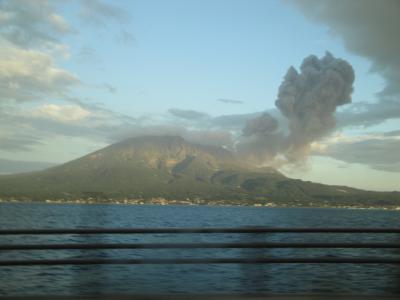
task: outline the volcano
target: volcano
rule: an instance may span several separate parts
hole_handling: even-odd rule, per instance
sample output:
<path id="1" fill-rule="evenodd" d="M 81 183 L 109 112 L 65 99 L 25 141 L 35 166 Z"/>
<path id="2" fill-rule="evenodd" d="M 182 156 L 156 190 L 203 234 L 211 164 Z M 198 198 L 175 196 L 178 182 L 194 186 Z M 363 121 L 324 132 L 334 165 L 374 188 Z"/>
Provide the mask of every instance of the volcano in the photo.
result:
<path id="1" fill-rule="evenodd" d="M 4 200 L 41 201 L 48 200 L 71 201 L 79 199 L 94 199 L 100 202 L 112 203 L 124 199 L 140 199 L 144 203 L 150 203 L 155 198 L 165 199 L 166 203 L 178 203 L 182 200 L 186 203 L 203 204 L 262 205 L 292 207 L 302 206 L 307 207 L 395 207 L 400 206 L 400 192 L 370 192 L 343 186 L 333 186 L 291 179 L 273 168 L 251 166 L 238 159 L 233 153 L 221 147 L 200 145 L 191 143 L 178 136 L 144 136 L 128 139 L 111 145 L 73 161 L 41 171 L 11 175 L 0 175 L 0 198 Z"/>

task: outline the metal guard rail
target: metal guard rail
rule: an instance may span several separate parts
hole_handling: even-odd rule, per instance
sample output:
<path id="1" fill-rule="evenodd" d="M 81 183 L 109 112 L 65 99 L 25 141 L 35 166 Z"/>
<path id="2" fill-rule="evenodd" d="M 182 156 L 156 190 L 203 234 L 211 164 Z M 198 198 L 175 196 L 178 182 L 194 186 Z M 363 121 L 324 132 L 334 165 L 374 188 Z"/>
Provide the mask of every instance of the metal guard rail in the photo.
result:
<path id="1" fill-rule="evenodd" d="M 179 258 L 175 259 L 165 258 L 125 259 L 48 259 L 26 260 L 0 260 L 0 266 L 24 266 L 47 265 L 89 265 L 112 264 L 280 264 L 284 263 L 329 264 L 335 263 L 360 264 L 400 264 L 400 258 L 374 257 L 322 257 L 304 258 L 300 257 L 288 258 L 264 257 L 257 257 L 253 258 Z M 400 249 L 400 243 L 337 243 L 331 242 L 327 243 L 313 242 L 292 243 L 272 242 L 234 243 L 226 243 L 116 243 L 50 244 L 0 244 L 0 251 L 37 250 L 69 250 L 78 249 L 85 250 L 108 249 L 184 249 L 229 248 L 243 249 L 280 248 L 343 248 Z M 0 236 L 5 235 L 58 235 L 77 234 L 81 235 L 104 234 L 191 234 L 198 233 L 203 234 L 233 233 L 237 234 L 288 233 L 353 233 L 400 234 L 400 228 L 290 228 L 244 227 L 246 228 L 91 228 L 57 229 L 0 229 Z"/>

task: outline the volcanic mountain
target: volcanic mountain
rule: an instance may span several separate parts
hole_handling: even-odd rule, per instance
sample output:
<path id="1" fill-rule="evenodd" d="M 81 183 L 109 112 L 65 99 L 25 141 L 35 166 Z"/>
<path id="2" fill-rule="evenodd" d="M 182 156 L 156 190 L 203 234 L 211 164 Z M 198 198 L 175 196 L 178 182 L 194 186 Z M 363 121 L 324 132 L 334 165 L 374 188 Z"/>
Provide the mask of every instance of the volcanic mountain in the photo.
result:
<path id="1" fill-rule="evenodd" d="M 33 200 L 40 201 L 47 199 L 70 201 L 76 199 L 94 199 L 104 202 L 112 202 L 121 199 L 141 199 L 145 202 L 157 197 L 162 197 L 167 201 L 182 200 L 200 204 L 240 204 L 244 205 L 265 204 L 281 206 L 361 206 L 400 206 L 400 193 L 388 193 L 368 192 L 341 186 L 331 186 L 290 179 L 272 168 L 257 168 L 246 165 L 239 160 L 229 151 L 220 147 L 192 144 L 177 136 L 145 136 L 133 138 L 114 144 L 75 160 L 46 170 L 35 172 L 0 176 L 0 198 L 5 199 Z"/>

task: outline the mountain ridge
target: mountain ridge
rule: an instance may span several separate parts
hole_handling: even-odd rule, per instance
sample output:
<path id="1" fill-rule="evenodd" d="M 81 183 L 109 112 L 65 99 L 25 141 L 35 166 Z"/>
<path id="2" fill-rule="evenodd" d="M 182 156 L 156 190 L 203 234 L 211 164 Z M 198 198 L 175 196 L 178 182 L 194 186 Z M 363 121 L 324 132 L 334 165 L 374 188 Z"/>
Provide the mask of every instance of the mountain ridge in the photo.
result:
<path id="1" fill-rule="evenodd" d="M 47 200 L 72 201 L 93 199 L 104 203 L 132 200 L 133 203 L 153 203 L 155 198 L 164 199 L 163 203 L 257 205 L 292 207 L 400 207 L 400 192 L 371 192 L 343 186 L 332 186 L 292 179 L 271 168 L 254 168 L 237 159 L 231 152 L 221 147 L 199 145 L 190 143 L 178 136 L 144 136 L 128 139 L 111 145 L 64 164 L 41 171 L 21 174 L 0 176 L 0 198 L 4 200 L 40 201 Z"/>

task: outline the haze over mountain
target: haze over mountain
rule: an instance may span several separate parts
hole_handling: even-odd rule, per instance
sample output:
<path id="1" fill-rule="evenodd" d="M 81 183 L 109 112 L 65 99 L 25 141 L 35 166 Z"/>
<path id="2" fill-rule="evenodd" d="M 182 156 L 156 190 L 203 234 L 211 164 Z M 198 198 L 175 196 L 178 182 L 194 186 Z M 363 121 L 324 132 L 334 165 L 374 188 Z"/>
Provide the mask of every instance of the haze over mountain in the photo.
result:
<path id="1" fill-rule="evenodd" d="M 103 202 L 112 202 L 124 199 L 141 199 L 144 203 L 148 202 L 152 203 L 152 199 L 162 197 L 166 202 L 170 201 L 203 204 L 222 204 L 288 206 L 356 206 L 393 207 L 400 206 L 400 193 L 368 192 L 347 187 L 326 185 L 290 179 L 272 168 L 256 168 L 244 163 L 233 154 L 222 147 L 198 145 L 188 142 L 177 136 L 146 136 L 127 139 L 67 163 L 41 171 L 20 174 L 0 176 L 0 198 L 7 200 L 13 199 L 42 201 L 47 200 L 73 201 L 80 199 L 92 199 Z"/>
<path id="2" fill-rule="evenodd" d="M 10 174 L 26 172 L 37 171 L 49 168 L 56 165 L 55 163 L 45 162 L 23 161 L 0 159 L 0 174 Z"/>

